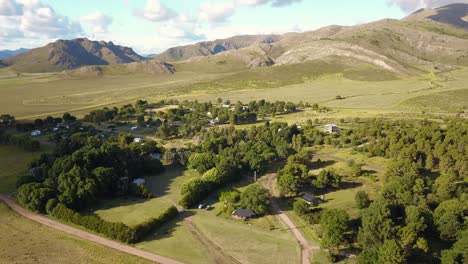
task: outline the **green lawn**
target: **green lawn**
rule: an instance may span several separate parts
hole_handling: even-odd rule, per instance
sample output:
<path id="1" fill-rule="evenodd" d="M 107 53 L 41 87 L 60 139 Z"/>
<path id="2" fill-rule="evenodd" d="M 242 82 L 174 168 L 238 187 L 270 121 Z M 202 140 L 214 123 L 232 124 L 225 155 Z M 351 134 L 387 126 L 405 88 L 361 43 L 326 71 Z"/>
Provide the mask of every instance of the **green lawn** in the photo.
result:
<path id="1" fill-rule="evenodd" d="M 29 152 L 13 146 L 6 146 L 0 145 L 0 193 L 10 193 L 15 191 L 16 186 L 17 176 L 23 174 L 28 173 L 28 165 L 32 160 L 40 155 L 40 152 Z"/>
<path id="2" fill-rule="evenodd" d="M 210 211 L 200 211 L 193 217 L 193 221 L 206 236 L 216 245 L 222 248 L 228 254 L 242 263 L 295 263 L 299 262 L 300 249 L 298 243 L 290 232 L 284 229 L 283 225 L 273 216 L 268 216 L 253 220 L 247 223 L 241 220 L 237 220 L 220 216 L 216 216 L 216 210 Z M 223 205 L 219 203 L 213 205 L 216 209 Z M 278 229 L 270 230 L 270 225 Z"/>
<path id="3" fill-rule="evenodd" d="M 199 177 L 199 174 L 193 171 L 185 171 L 181 168 L 177 167 L 167 167 L 164 173 L 146 177 L 146 186 L 153 192 L 156 197 L 150 200 L 134 198 L 121 198 L 109 200 L 104 200 L 89 210 L 91 212 L 108 221 L 117 222 L 122 222 L 131 226 L 139 224 L 151 218 L 156 217 L 173 205 L 178 204 L 180 189 L 183 183 L 194 177 Z"/>
<path id="4" fill-rule="evenodd" d="M 136 257 L 90 242 L 77 238 L 29 220 L 20 216 L 10 209 L 2 202 L 0 202 L 0 242 L 0 263 L 44 264 L 53 263 L 87 263 L 94 264 L 113 263 L 117 264 L 144 263 L 153 263 L 137 257 Z"/>
<path id="5" fill-rule="evenodd" d="M 135 245 L 138 248 L 151 252 L 166 256 L 180 261 L 186 263 L 195 264 L 214 263 L 209 252 L 197 239 L 189 230 L 185 222 L 181 219 L 177 219 L 168 224 L 148 237 L 146 240 Z"/>

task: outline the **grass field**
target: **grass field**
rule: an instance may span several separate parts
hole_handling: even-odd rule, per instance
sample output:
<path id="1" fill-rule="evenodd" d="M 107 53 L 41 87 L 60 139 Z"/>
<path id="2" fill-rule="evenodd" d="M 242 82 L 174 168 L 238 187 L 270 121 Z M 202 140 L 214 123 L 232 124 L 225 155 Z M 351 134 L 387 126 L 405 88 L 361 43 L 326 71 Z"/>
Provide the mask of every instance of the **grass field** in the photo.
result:
<path id="1" fill-rule="evenodd" d="M 180 189 L 182 184 L 194 177 L 199 177 L 198 173 L 191 171 L 185 171 L 181 168 L 177 167 L 167 167 L 164 173 L 151 176 L 146 178 L 146 186 L 153 192 L 156 197 L 150 200 L 135 198 L 121 198 L 103 201 L 90 209 L 88 213 L 93 213 L 108 221 L 115 222 L 122 222 L 128 225 L 133 226 L 141 223 L 153 217 L 157 217 L 168 208 L 178 203 Z"/>
<path id="2" fill-rule="evenodd" d="M 2 202 L 0 202 L 0 241 L 0 263 L 44 264 L 49 263 L 88 263 L 92 264 L 111 263 L 121 264 L 140 263 L 151 263 L 151 262 L 116 251 L 94 243 L 82 240 L 39 224 L 22 217 L 11 210 Z"/>
<path id="3" fill-rule="evenodd" d="M 10 193 L 14 191 L 16 187 L 16 181 L 18 176 L 28 172 L 27 168 L 29 163 L 35 158 L 39 156 L 41 152 L 29 152 L 13 146 L 0 146 L 0 193 Z"/>
<path id="4" fill-rule="evenodd" d="M 175 66 L 180 70 L 173 76 L 154 76 L 138 74 L 126 75 L 110 75 L 100 78 L 88 78 L 76 79 L 64 78 L 58 74 L 30 74 L 18 78 L 5 71 L 0 72 L 0 113 L 9 113 L 21 118 L 31 118 L 48 115 L 58 115 L 67 111 L 79 115 L 85 114 L 92 109 L 132 102 L 142 98 L 151 101 L 170 98 L 206 100 L 215 100 L 219 97 L 233 101 L 245 101 L 262 99 L 316 102 L 330 107 L 344 109 L 366 109 L 386 111 L 421 112 L 420 107 L 409 107 L 402 103 L 413 98 L 455 90 L 466 95 L 467 67 L 439 75 L 432 74 L 402 79 L 389 78 L 379 81 L 362 81 L 357 73 L 347 72 L 340 74 L 330 65 L 305 64 L 246 70 L 240 70 L 233 61 L 234 72 L 226 73 L 223 69 L 211 71 L 212 65 L 201 67 L 199 72 L 191 65 L 180 64 Z M 337 95 L 344 96 L 345 100 L 334 100 Z M 359 70 L 359 74 L 367 73 Z M 433 111 L 441 111 L 434 107 Z"/>

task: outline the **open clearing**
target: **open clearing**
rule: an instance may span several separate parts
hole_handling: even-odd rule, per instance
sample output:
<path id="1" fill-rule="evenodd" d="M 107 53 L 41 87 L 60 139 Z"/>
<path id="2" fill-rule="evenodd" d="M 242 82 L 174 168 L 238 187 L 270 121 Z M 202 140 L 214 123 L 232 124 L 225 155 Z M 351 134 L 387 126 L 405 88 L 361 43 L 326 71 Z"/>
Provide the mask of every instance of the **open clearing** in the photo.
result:
<path id="1" fill-rule="evenodd" d="M 178 201 L 180 189 L 182 184 L 194 177 L 199 177 L 198 173 L 191 171 L 185 171 L 178 167 L 167 167 L 164 173 L 148 177 L 146 177 L 146 186 L 152 191 L 156 197 L 150 200 L 131 198 L 122 198 L 103 201 L 90 210 L 100 217 L 108 221 L 115 222 L 122 222 L 131 226 L 136 225 L 158 216 L 172 205 L 176 205 Z"/>
<path id="2" fill-rule="evenodd" d="M 22 217 L 10 209 L 2 202 L 0 202 L 0 241 L 0 263 L 21 263 L 25 264 L 54 263 L 115 263 L 120 264 L 129 263 L 153 263 L 148 261 L 90 242 L 80 239 L 37 223 Z"/>

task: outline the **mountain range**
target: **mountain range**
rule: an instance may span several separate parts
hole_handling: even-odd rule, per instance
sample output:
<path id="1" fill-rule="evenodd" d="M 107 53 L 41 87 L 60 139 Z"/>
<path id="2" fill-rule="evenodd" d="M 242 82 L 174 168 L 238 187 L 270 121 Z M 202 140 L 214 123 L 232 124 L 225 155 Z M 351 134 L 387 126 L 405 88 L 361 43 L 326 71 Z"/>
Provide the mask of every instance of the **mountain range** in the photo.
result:
<path id="1" fill-rule="evenodd" d="M 178 68 L 187 69 L 207 68 L 211 71 L 222 69 L 242 69 L 311 63 L 333 65 L 337 72 L 353 69 L 363 69 L 387 73 L 397 76 L 412 76 L 426 71 L 450 69 L 459 65 L 468 66 L 468 4 L 454 4 L 434 9 L 421 9 L 401 20 L 387 19 L 355 26 L 327 26 L 314 31 L 299 33 L 288 33 L 280 35 L 245 35 L 171 48 L 151 59 L 140 56 L 130 48 L 115 45 L 111 42 L 99 42 L 86 39 L 60 40 L 42 47 L 0 61 L 1 65 L 20 71 L 31 72 L 40 72 L 70 70 L 67 74 L 88 74 L 100 76 L 107 71 L 104 65 L 125 64 L 111 67 L 113 72 L 129 73 L 138 72 L 151 74 L 174 73 Z M 72 70 L 87 65 L 97 65 L 97 67 L 87 67 L 83 69 Z"/>
<path id="2" fill-rule="evenodd" d="M 29 50 L 28 49 L 22 48 L 15 50 L 0 50 L 0 59 L 2 59 L 14 56 L 25 52 Z"/>
<path id="3" fill-rule="evenodd" d="M 59 71 L 77 68 L 86 65 L 104 65 L 128 63 L 142 61 L 146 59 L 135 53 L 131 48 L 115 45 L 111 42 L 97 41 L 92 41 L 85 38 L 79 38 L 71 40 L 60 40 L 50 43 L 43 47 L 32 49 L 16 56 L 7 58 L 2 60 L 0 63 L 10 67 L 14 70 L 24 72 L 46 72 Z"/>

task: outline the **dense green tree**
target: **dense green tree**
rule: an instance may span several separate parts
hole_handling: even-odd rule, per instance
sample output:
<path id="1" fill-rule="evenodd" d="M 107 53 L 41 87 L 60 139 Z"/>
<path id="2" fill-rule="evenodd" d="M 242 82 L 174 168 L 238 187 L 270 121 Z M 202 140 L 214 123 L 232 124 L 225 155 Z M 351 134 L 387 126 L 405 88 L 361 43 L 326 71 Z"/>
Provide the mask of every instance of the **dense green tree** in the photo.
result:
<path id="1" fill-rule="evenodd" d="M 368 194 L 364 191 L 358 191 L 355 196 L 355 198 L 356 204 L 359 209 L 363 209 L 368 207 L 370 203 L 370 200 Z"/>
<path id="2" fill-rule="evenodd" d="M 191 154 L 188 162 L 189 168 L 196 170 L 202 174 L 204 173 L 215 166 L 216 162 L 216 158 L 213 154 L 206 152 L 208 153 L 195 153 Z"/>
<path id="3" fill-rule="evenodd" d="M 443 201 L 435 210 L 433 215 L 435 224 L 440 233 L 440 238 L 448 240 L 454 239 L 462 228 L 464 224 L 464 211 L 466 210 L 466 206 L 460 201 L 456 199 L 450 199 L 452 200 Z"/>
<path id="4" fill-rule="evenodd" d="M 247 187 L 241 194 L 240 199 L 240 203 L 241 207 L 245 208 L 252 209 L 256 214 L 261 215 L 267 214 L 269 210 L 270 200 L 270 195 L 268 191 L 257 184 L 254 184 Z"/>
<path id="5" fill-rule="evenodd" d="M 336 248 L 345 242 L 345 234 L 348 228 L 349 215 L 344 210 L 340 209 L 328 209 L 321 214 L 321 218 L 320 223 L 322 227 L 323 231 L 323 236 L 321 242 L 321 246 L 324 248 Z"/>
<path id="6" fill-rule="evenodd" d="M 19 202 L 24 206 L 29 209 L 38 212 L 43 213 L 45 212 L 45 208 L 47 201 L 53 197 L 55 193 L 53 189 L 48 188 L 44 186 L 40 183 L 29 183 L 23 185 L 18 188 L 16 196 Z"/>
<path id="7" fill-rule="evenodd" d="M 380 199 L 373 202 L 362 214 L 362 226 L 359 231 L 358 238 L 358 242 L 364 247 L 373 247 L 381 245 L 385 241 L 383 240 L 394 238 L 395 233 L 394 226 L 390 209 L 388 204 L 384 199 Z"/>
<path id="8" fill-rule="evenodd" d="M 335 187 L 335 188 L 339 187 L 340 183 L 341 183 L 342 177 L 339 175 L 333 170 L 322 170 L 312 182 L 313 185 L 317 188 L 322 189 L 326 189 L 330 187 Z"/>
<path id="9" fill-rule="evenodd" d="M 400 264 L 405 263 L 405 257 L 402 250 L 398 244 L 395 240 L 385 240 L 382 246 L 381 245 L 379 250 L 378 257 L 378 263 L 385 264 Z"/>
<path id="10" fill-rule="evenodd" d="M 464 229 L 466 230 L 461 231 L 458 236 L 458 239 L 453 245 L 450 249 L 444 250 L 442 252 L 442 256 L 441 258 L 442 264 L 461 264 L 468 263 L 468 229 Z"/>

